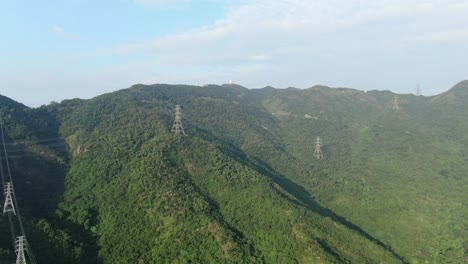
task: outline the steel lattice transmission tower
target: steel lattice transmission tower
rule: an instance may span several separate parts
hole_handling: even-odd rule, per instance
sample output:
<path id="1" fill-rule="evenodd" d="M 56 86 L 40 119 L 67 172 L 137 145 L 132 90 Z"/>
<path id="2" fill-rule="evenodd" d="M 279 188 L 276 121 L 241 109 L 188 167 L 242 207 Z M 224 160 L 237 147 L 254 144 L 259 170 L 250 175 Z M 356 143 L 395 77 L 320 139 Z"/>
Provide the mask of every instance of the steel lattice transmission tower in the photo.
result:
<path id="1" fill-rule="evenodd" d="M 315 158 L 319 159 L 323 158 L 323 155 L 321 149 L 321 140 L 319 136 L 317 136 L 315 143 L 315 149 L 313 155 Z"/>
<path id="2" fill-rule="evenodd" d="M 27 247 L 26 237 L 24 236 L 18 236 L 16 239 L 16 247 L 15 249 L 17 257 L 16 262 L 16 264 L 26 264 L 25 251 Z"/>
<path id="3" fill-rule="evenodd" d="M 394 98 L 394 99 L 392 103 L 392 108 L 393 110 L 397 110 L 401 109 L 399 107 L 399 97 L 395 95 Z"/>
<path id="4" fill-rule="evenodd" d="M 416 97 L 417 96 L 421 96 L 421 90 L 420 85 L 417 85 L 415 92 Z"/>
<path id="5" fill-rule="evenodd" d="M 176 105 L 175 119 L 172 127 L 171 132 L 174 132 L 176 136 L 177 135 L 181 133 L 184 135 L 186 135 L 184 131 L 184 130 L 181 119 L 182 119 L 182 114 L 181 110 L 180 105 Z"/>
<path id="6" fill-rule="evenodd" d="M 13 184 L 10 182 L 6 182 L 4 187 L 5 201 L 3 210 L 3 214 L 8 213 L 6 212 L 11 212 L 15 215 L 16 215 L 16 211 L 14 205 L 12 197 L 13 189 Z"/>

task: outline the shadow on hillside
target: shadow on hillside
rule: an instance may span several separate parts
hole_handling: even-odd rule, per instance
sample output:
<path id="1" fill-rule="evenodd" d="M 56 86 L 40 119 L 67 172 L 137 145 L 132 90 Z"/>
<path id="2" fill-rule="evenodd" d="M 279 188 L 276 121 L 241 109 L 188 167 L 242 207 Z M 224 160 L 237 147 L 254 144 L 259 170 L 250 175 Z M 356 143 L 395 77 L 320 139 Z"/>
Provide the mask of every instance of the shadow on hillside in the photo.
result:
<path id="1" fill-rule="evenodd" d="M 52 229 L 39 225 L 30 226 L 27 231 L 31 238 L 27 240 L 31 245 L 31 249 L 35 255 L 38 263 L 60 264 L 64 263 L 95 264 L 102 264 L 104 263 L 99 254 L 100 247 L 97 244 L 97 236 L 93 235 L 90 230 L 85 230 L 82 226 L 67 220 L 62 219 L 57 222 L 49 223 L 54 227 Z M 66 234 L 60 233 L 65 232 Z"/>
<path id="2" fill-rule="evenodd" d="M 31 147 L 21 143 L 12 144 L 7 150 L 11 173 L 15 186 L 15 191 L 19 208 L 23 217 L 26 232 L 31 249 L 39 263 L 64 263 L 81 263 L 98 264 L 102 263 L 98 256 L 99 248 L 97 244 L 97 237 L 81 226 L 66 220 L 65 215 L 59 220 L 56 213 L 65 191 L 65 177 L 69 170 L 67 156 L 69 152 L 68 146 L 64 140 L 59 141 L 55 139 L 53 147 L 57 154 L 48 154 L 38 148 L 42 145 L 40 143 L 33 152 Z M 3 172 L 6 177 L 10 174 L 6 168 L 5 154 L 0 152 L 0 160 L 3 164 Z M 73 262 L 69 257 L 76 255 L 78 251 L 83 255 L 83 259 Z M 19 231 L 19 227 L 15 227 L 16 231 Z"/>
<path id="3" fill-rule="evenodd" d="M 385 244 L 345 218 L 336 214 L 331 210 L 320 205 L 311 194 L 301 186 L 288 179 L 273 169 L 267 164 L 262 161 L 257 159 L 252 159 L 255 161 L 246 163 L 251 166 L 264 175 L 268 176 L 290 194 L 294 196 L 297 200 L 289 199 L 292 202 L 299 205 L 305 206 L 314 212 L 319 214 L 324 217 L 328 217 L 335 221 L 344 225 L 360 234 L 391 253 L 395 257 L 404 263 L 408 263 L 405 259 L 396 253 L 392 248 Z"/>
<path id="4" fill-rule="evenodd" d="M 331 210 L 320 205 L 310 193 L 301 186 L 295 183 L 275 170 L 269 165 L 258 158 L 248 157 L 244 152 L 233 145 L 216 137 L 209 132 L 203 129 L 197 128 L 198 132 L 200 132 L 203 138 L 212 141 L 220 143 L 225 153 L 237 161 L 257 171 L 273 180 L 273 182 L 279 185 L 296 199 L 291 199 L 283 195 L 283 197 L 289 200 L 293 203 L 309 208 L 312 211 L 324 217 L 327 217 L 341 224 L 358 233 L 389 252 L 403 263 L 408 263 L 404 258 L 399 255 L 389 246 L 372 236 L 362 229 L 345 218 L 336 214 Z"/>

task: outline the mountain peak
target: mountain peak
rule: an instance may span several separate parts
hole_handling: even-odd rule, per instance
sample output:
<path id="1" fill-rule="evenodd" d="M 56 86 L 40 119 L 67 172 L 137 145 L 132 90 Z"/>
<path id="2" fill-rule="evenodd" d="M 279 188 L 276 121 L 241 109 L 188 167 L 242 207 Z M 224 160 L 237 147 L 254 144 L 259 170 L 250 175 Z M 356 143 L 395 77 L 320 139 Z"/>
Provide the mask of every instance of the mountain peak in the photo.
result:
<path id="1" fill-rule="evenodd" d="M 448 92 L 459 93 L 463 93 L 463 95 L 464 95 L 468 94 L 468 80 L 464 80 L 458 83 L 449 90 Z"/>
<path id="2" fill-rule="evenodd" d="M 458 83 L 449 90 L 441 94 L 434 97 L 431 101 L 435 103 L 443 102 L 453 104 L 458 104 L 464 102 L 468 100 L 468 80 L 465 80 Z"/>
<path id="3" fill-rule="evenodd" d="M 10 98 L 2 95 L 0 93 L 0 108 L 4 107 L 4 106 L 9 107 L 13 107 L 28 108 L 24 104 L 17 102 Z"/>

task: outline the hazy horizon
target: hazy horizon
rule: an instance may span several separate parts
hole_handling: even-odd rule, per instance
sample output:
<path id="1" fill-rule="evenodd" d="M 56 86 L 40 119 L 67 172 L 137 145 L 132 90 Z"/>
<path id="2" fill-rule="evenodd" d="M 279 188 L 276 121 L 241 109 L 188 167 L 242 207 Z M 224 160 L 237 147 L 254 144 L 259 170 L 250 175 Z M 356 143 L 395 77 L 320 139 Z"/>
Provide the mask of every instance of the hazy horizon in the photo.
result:
<path id="1" fill-rule="evenodd" d="M 270 1 L 262 0 L 241 1 L 221 0 L 153 0 L 87 1 L 83 0 L 43 2 L 20 0 L 0 2 L 0 32 L 6 41 L 0 42 L 0 93 L 30 106 L 35 106 L 77 97 L 87 98 L 129 87 L 137 83 L 151 84 L 156 83 L 199 85 L 210 83 L 222 84 L 231 81 L 249 88 L 259 88 L 267 86 L 307 88 L 316 85 L 335 87 L 347 87 L 362 90 L 388 90 L 398 93 L 413 93 L 419 84 L 423 95 L 434 95 L 444 92 L 460 81 L 467 79 L 468 27 L 468 1 L 433 1 L 417 0 L 409 2 L 401 0 L 358 1 L 324 0 L 311 1 L 295 0 Z"/>

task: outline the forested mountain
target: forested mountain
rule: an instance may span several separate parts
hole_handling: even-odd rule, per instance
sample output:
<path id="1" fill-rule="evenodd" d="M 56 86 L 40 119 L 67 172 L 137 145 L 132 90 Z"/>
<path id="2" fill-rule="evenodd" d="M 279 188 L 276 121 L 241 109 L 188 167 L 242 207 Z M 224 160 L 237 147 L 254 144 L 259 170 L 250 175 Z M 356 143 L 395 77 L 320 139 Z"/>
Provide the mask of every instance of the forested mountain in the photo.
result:
<path id="1" fill-rule="evenodd" d="M 394 94 L 388 91 L 364 91 L 318 86 L 303 90 L 266 88 L 251 90 L 235 85 L 216 86 L 138 85 L 88 100 L 73 99 L 32 109 L 0 96 L 0 116 L 3 120 L 8 154 L 19 205 L 22 211 L 29 243 L 38 263 L 416 263 L 463 263 L 468 257 L 467 185 L 468 181 L 468 82 L 464 81 L 445 93 L 431 97 Z M 0 263 L 15 259 L 6 215 L 0 219 Z M 181 105 L 186 136 L 171 133 L 175 105 Z M 322 159 L 314 158 L 317 136 L 321 139 Z M 5 155 L 1 153 L 2 165 L 6 168 Z M 398 107 L 392 104 L 398 96 Z"/>

